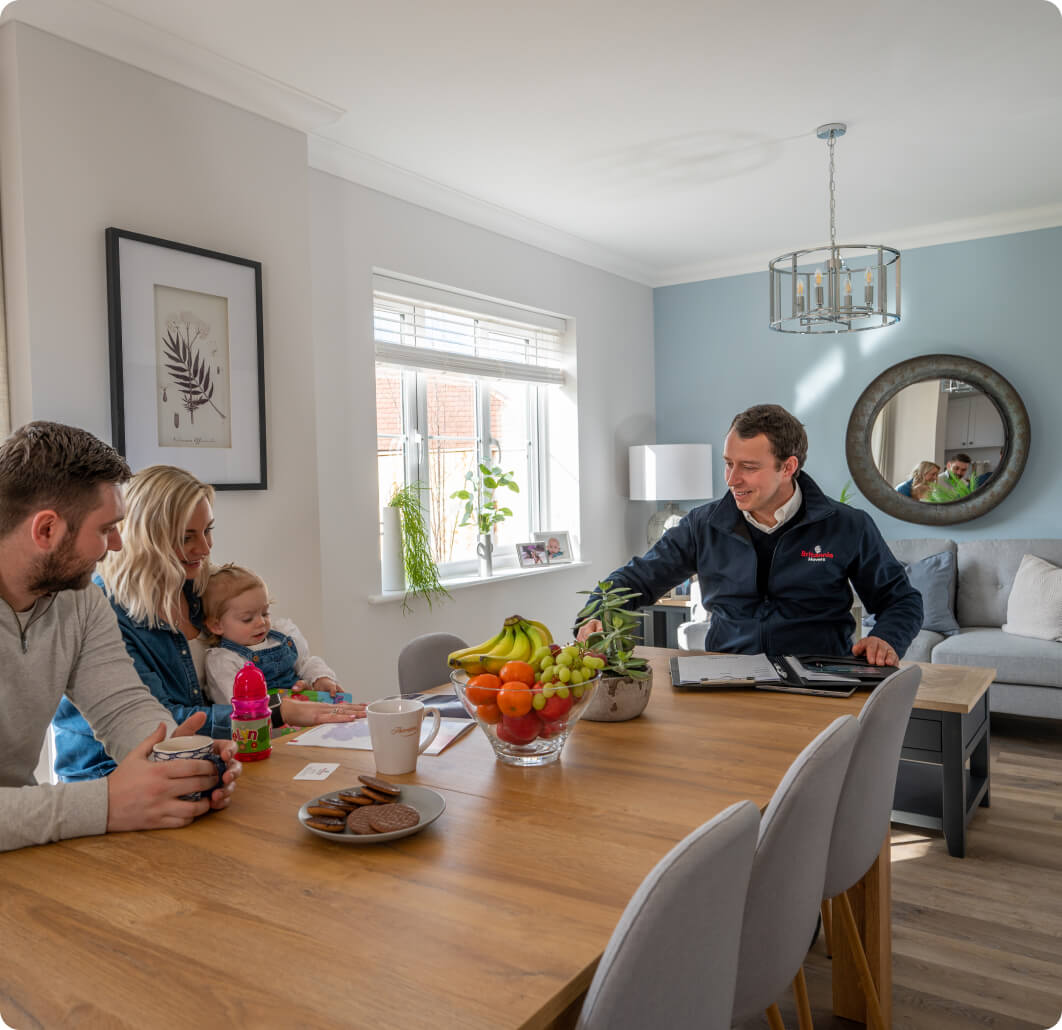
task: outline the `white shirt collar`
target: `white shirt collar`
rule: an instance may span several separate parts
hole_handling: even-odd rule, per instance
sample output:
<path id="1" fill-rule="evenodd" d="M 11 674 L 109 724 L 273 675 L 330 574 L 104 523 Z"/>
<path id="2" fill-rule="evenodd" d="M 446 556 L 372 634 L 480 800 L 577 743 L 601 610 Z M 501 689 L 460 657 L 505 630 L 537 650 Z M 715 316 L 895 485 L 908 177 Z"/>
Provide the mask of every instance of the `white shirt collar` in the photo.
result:
<path id="1" fill-rule="evenodd" d="M 792 497 L 774 512 L 776 523 L 772 526 L 764 525 L 754 518 L 750 511 L 741 511 L 749 523 L 761 531 L 768 534 L 774 533 L 785 523 L 794 517 L 799 510 L 802 498 L 801 490 L 795 478 L 793 482 L 794 492 Z"/>

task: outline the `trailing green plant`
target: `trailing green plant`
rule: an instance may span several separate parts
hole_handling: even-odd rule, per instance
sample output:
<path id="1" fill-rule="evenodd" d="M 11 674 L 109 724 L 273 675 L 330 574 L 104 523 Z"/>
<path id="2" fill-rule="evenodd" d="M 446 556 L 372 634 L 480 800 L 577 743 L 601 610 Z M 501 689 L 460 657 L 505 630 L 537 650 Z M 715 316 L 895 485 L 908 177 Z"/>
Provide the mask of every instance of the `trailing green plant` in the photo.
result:
<path id="1" fill-rule="evenodd" d="M 580 627 L 593 620 L 601 621 L 602 630 L 590 633 L 582 645 L 583 649 L 599 655 L 606 661 L 601 676 L 614 676 L 642 680 L 648 679 L 650 675 L 646 659 L 633 656 L 634 649 L 641 641 L 641 637 L 634 631 L 644 617 L 644 613 L 632 612 L 628 606 L 638 595 L 636 591 L 614 585 L 611 580 L 598 582 L 596 590 L 585 590 L 578 593 L 591 595 L 589 601 L 577 615 L 577 623 Z"/>
<path id="2" fill-rule="evenodd" d="M 438 596 L 452 597 L 439 580 L 438 567 L 432 555 L 430 533 L 421 499 L 422 484 L 415 482 L 394 490 L 387 504 L 399 510 L 402 534 L 402 552 L 406 589 L 402 606 L 403 613 L 408 614 L 413 610 L 409 603 L 411 597 L 421 596 L 431 609 Z"/>
<path id="3" fill-rule="evenodd" d="M 855 496 L 855 492 L 852 488 L 852 481 L 848 480 L 844 485 L 837 500 L 843 504 L 851 504 L 853 501 Z"/>
<path id="4" fill-rule="evenodd" d="M 512 470 L 505 472 L 498 466 L 480 462 L 465 473 L 466 487 L 452 493 L 451 497 L 465 502 L 461 526 L 476 525 L 478 533 L 482 535 L 490 534 L 495 526 L 513 515 L 512 509 L 501 505 L 496 496 L 497 491 L 503 487 L 519 494 L 519 487 L 514 478 Z"/>
<path id="5" fill-rule="evenodd" d="M 969 481 L 955 475 L 952 471 L 948 470 L 946 478 L 937 480 L 924 498 L 927 503 L 946 503 L 967 497 L 977 489 L 978 481 L 977 475 L 972 473 Z"/>

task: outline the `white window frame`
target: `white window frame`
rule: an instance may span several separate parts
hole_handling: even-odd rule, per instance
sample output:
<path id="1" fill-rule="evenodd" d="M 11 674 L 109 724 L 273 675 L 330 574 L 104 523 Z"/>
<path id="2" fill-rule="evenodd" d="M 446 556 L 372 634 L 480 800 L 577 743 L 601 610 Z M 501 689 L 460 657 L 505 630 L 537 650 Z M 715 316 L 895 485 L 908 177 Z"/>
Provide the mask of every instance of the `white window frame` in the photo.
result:
<path id="1" fill-rule="evenodd" d="M 490 383 L 501 379 L 522 381 L 527 388 L 528 468 L 530 482 L 521 485 L 521 496 L 526 496 L 530 532 L 552 528 L 547 525 L 550 502 L 548 396 L 549 385 L 562 386 L 566 378 L 559 359 L 568 324 L 556 316 L 506 306 L 384 276 L 374 276 L 374 322 L 376 315 L 376 299 L 414 305 L 412 323 L 418 323 L 417 306 L 434 310 L 440 306 L 494 322 L 538 326 L 552 333 L 556 341 L 547 341 L 545 361 L 521 365 L 489 355 L 483 358 L 417 346 L 415 325 L 403 320 L 399 332 L 400 343 L 376 341 L 376 368 L 389 367 L 400 373 L 403 461 L 406 483 L 421 482 L 433 489 L 427 446 L 428 431 L 426 374 L 437 370 L 474 380 L 476 402 L 475 447 L 480 461 L 491 463 L 492 439 L 488 439 Z M 440 576 L 445 581 L 478 577 L 478 559 L 472 558 L 440 563 Z M 515 554 L 504 548 L 494 553 L 494 568 L 517 568 Z"/>

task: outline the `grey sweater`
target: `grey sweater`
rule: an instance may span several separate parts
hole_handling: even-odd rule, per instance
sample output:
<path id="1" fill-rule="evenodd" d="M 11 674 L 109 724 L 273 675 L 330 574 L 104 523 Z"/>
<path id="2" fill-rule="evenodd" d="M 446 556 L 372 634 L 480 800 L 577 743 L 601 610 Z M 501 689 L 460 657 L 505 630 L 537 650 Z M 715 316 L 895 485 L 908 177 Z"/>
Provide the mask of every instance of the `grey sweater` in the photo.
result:
<path id="1" fill-rule="evenodd" d="M 0 852 L 66 838 L 105 833 L 107 820 L 107 779 L 55 785 L 36 785 L 34 773 L 49 724 L 63 693 L 79 708 L 110 755 L 119 761 L 164 722 L 170 733 L 175 725 L 168 711 L 156 701 L 140 680 L 125 649 L 113 611 L 99 588 L 92 584 L 87 589 L 64 591 L 40 598 L 31 612 L 20 615 L 24 630 L 12 608 L 0 600 Z"/>

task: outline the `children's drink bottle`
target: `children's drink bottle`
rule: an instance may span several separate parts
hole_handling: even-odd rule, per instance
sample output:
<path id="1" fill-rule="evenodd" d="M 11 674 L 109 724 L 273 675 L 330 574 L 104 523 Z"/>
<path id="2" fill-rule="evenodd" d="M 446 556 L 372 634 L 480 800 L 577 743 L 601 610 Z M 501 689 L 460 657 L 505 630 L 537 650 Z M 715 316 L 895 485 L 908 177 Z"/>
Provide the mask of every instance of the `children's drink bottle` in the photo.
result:
<path id="1" fill-rule="evenodd" d="M 231 722 L 232 738 L 238 745 L 238 757 L 241 762 L 251 762 L 268 758 L 271 753 L 271 738 L 270 734 L 271 718 L 265 677 L 253 663 L 247 662 L 235 676 L 232 700 L 233 713 Z"/>

